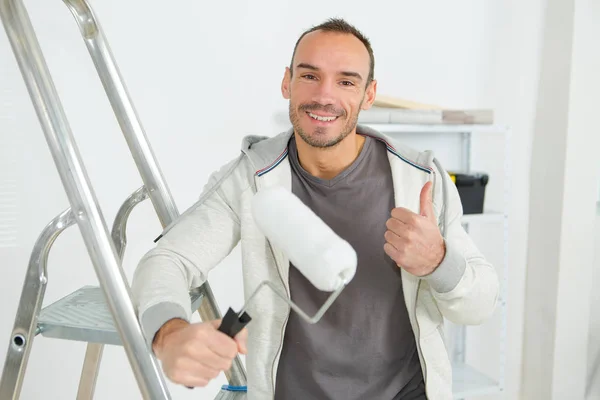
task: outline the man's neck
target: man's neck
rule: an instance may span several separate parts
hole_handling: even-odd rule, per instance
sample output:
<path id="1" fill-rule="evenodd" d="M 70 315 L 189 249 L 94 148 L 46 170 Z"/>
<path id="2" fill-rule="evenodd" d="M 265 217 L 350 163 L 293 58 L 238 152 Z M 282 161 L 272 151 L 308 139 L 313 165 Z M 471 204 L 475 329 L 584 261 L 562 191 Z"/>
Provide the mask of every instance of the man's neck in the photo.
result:
<path id="1" fill-rule="evenodd" d="M 329 180 L 332 179 L 344 170 L 354 162 L 360 153 L 365 142 L 365 137 L 354 132 L 350 134 L 334 147 L 328 148 L 316 148 L 309 145 L 296 135 L 296 143 L 300 165 L 310 174 L 321 179 Z"/>

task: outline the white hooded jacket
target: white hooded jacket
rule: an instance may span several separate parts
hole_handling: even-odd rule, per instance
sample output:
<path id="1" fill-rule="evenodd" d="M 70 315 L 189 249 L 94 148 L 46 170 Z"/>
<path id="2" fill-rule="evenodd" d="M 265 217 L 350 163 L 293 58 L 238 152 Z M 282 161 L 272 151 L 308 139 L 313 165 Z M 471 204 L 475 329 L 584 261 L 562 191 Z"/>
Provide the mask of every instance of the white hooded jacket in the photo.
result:
<path id="1" fill-rule="evenodd" d="M 164 231 L 156 246 L 144 256 L 134 274 L 132 292 L 144 333 L 149 342 L 164 323 L 173 318 L 190 320 L 192 312 L 189 291 L 202 285 L 207 279 L 208 273 L 240 243 L 242 255 L 244 288 L 246 299 L 264 279 L 271 281 L 289 296 L 288 276 L 289 262 L 284 253 L 266 240 L 253 220 L 250 207 L 253 194 L 264 187 L 278 185 L 291 189 L 291 170 L 286 147 L 294 131 L 290 130 L 271 138 L 251 136 L 244 139 L 240 156 L 212 174 L 199 200 Z M 375 138 L 386 143 L 392 173 L 396 206 L 419 213 L 421 189 L 428 180 L 433 181 L 433 206 L 446 246 L 446 255 L 439 267 L 430 275 L 420 278 L 402 270 L 403 292 L 425 379 L 427 397 L 431 400 L 452 400 L 452 368 L 444 340 L 443 324 L 444 318 L 458 324 L 480 324 L 494 313 L 499 294 L 499 281 L 494 267 L 483 257 L 461 225 L 462 207 L 456 187 L 430 152 L 416 151 L 372 129 L 358 125 L 357 133 Z M 253 318 L 248 327 L 248 353 L 246 357 L 248 400 L 273 399 L 278 364 L 290 307 L 270 290 L 261 290 L 249 305 L 247 312 Z"/>

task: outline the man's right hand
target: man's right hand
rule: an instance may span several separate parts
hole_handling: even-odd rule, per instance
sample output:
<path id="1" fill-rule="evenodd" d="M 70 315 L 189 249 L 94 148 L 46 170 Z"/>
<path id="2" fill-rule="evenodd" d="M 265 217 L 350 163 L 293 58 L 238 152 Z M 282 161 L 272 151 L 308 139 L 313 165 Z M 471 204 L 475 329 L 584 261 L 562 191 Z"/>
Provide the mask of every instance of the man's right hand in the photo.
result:
<path id="1" fill-rule="evenodd" d="M 152 347 L 157 357 L 161 362 L 164 373 L 172 382 L 190 387 L 205 387 L 209 381 L 217 377 L 221 371 L 227 371 L 231 366 L 233 360 L 238 353 L 247 354 L 246 346 L 247 332 L 245 328 L 232 339 L 225 334 L 217 330 L 222 320 L 191 324 L 181 319 L 173 319 L 164 324 L 155 336 Z"/>

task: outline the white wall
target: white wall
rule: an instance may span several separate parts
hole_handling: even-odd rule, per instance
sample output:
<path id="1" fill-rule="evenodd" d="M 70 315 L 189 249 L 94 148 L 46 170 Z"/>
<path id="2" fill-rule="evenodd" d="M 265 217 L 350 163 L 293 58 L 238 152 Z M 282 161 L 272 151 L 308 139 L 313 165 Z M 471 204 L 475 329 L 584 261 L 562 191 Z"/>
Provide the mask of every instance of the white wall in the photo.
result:
<path id="1" fill-rule="evenodd" d="M 492 107 L 495 111 L 498 120 L 511 126 L 510 166 L 511 170 L 511 199 L 509 205 L 509 262 L 508 285 L 508 327 L 506 341 L 506 381 L 507 389 L 504 396 L 497 396 L 498 399 L 519 399 L 523 342 L 523 318 L 524 306 L 528 225 L 521 221 L 527 221 L 529 213 L 529 194 L 531 153 L 539 70 L 541 34 L 543 26 L 543 11 L 546 1 L 542 0 L 524 1 L 495 2 L 489 11 L 491 28 L 493 35 L 489 42 L 487 62 L 485 68 L 490 71 L 485 81 L 481 84 L 482 100 L 483 105 Z"/>
<path id="2" fill-rule="evenodd" d="M 594 38 L 599 37 L 600 6 L 598 2 L 584 0 L 566 1 L 549 0 L 547 8 L 532 165 L 531 206 L 527 287 L 527 304 L 525 318 L 525 343 L 523 361 L 523 392 L 525 396 L 549 399 L 583 399 L 586 394 L 589 355 L 588 340 L 598 335 L 596 331 L 589 332 L 590 316 L 590 305 L 593 299 L 595 214 L 600 172 L 596 166 L 590 167 L 590 160 L 595 160 L 600 143 L 597 105 L 600 101 L 600 82 L 597 72 L 600 67 L 600 54 Z M 596 392 L 590 399 L 599 397 Z"/>
<path id="3" fill-rule="evenodd" d="M 528 278 L 526 292 L 526 307 L 524 363 L 524 393 L 526 397 L 539 396 L 543 398 L 551 398 L 551 385 L 549 385 L 553 368 L 551 360 L 554 353 L 553 345 L 555 338 L 554 322 L 556 318 L 556 289 L 558 285 L 558 268 L 560 264 L 561 215 L 563 199 L 563 187 L 559 182 L 564 182 L 565 158 L 565 147 L 567 139 L 571 60 L 573 23 L 573 2 L 548 2 L 546 13 L 541 71 L 537 109 L 536 129 L 532 154 L 531 174 L 540 179 L 532 179 L 530 205 L 537 205 L 531 209 L 530 218 L 529 250 L 528 259 Z M 545 325 L 545 334 L 541 335 L 538 327 Z M 549 179 L 558 183 L 553 185 L 545 184 Z"/>
<path id="4" fill-rule="evenodd" d="M 211 170 L 238 153 L 240 139 L 247 134 L 276 134 L 280 128 L 273 120 L 273 114 L 287 107 L 279 92 L 280 81 L 298 33 L 330 16 L 343 16 L 363 30 L 373 41 L 380 92 L 450 107 L 494 107 L 500 123 L 513 126 L 512 159 L 513 180 L 510 210 L 513 219 L 527 219 L 528 169 L 536 83 L 542 0 L 528 2 L 456 1 L 387 2 L 311 1 L 302 3 L 272 2 L 209 3 L 186 0 L 168 9 L 161 2 L 109 1 L 93 3 L 160 163 L 181 211 L 194 202 Z M 75 24 L 64 5 L 32 0 L 27 5 L 98 196 L 109 224 L 124 198 L 141 184 Z M 29 253 L 41 228 L 68 205 L 5 35 L 0 35 L 0 118 L 0 139 L 15 138 L 20 191 L 18 247 L 0 249 L 1 271 L 0 289 L 5 300 L 0 307 L 0 343 L 8 343 Z M 74 398 L 85 347 L 81 344 L 36 338 L 21 398 Z M 526 225 L 512 222 L 510 230 L 509 317 L 506 399 L 516 399 L 520 377 Z M 45 305 L 82 286 L 97 282 L 77 229 L 71 229 L 57 241 L 50 257 L 50 278 Z M 107 348 L 98 385 L 98 399 L 140 397 L 122 348 Z M 148 204 L 144 204 L 131 216 L 130 239 L 124 263 L 128 276 L 160 228 Z M 241 283 L 229 278 L 239 270 L 235 253 L 212 276 L 211 284 L 222 308 L 241 305 Z M 189 391 L 172 386 L 174 398 L 212 399 L 223 378 L 206 390 Z M 61 368 L 47 368 L 49 359 L 59 360 Z M 0 361 L 5 357 L 5 347 L 0 345 Z"/>

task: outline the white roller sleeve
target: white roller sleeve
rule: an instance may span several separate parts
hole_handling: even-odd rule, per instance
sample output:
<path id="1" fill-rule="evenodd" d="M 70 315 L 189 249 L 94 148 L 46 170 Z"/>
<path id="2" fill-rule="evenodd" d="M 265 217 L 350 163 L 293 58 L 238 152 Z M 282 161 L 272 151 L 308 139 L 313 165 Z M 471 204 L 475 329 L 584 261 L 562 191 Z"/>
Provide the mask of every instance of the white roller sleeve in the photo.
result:
<path id="1" fill-rule="evenodd" d="M 261 231 L 271 243 L 282 250 L 298 270 L 317 288 L 323 291 L 333 291 L 340 287 L 344 279 L 348 282 L 354 277 L 357 265 L 357 256 L 355 251 L 349 243 L 340 237 L 320 218 L 290 191 L 282 187 L 274 187 L 260 190 L 254 197 L 252 203 L 252 211 L 254 219 Z"/>

